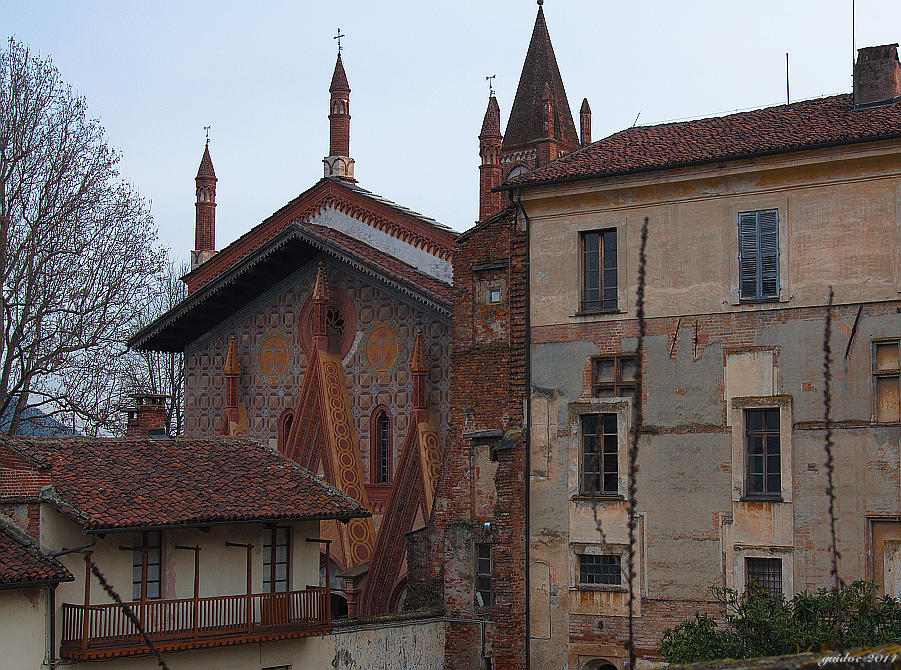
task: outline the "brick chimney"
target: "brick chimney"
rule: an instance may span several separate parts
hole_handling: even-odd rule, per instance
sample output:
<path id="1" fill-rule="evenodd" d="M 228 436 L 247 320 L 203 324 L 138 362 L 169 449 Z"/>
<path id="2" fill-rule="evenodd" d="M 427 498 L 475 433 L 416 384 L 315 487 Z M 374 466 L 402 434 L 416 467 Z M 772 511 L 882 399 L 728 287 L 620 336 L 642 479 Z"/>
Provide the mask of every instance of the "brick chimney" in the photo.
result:
<path id="1" fill-rule="evenodd" d="M 167 395 L 147 393 L 132 394 L 133 404 L 123 410 L 127 412 L 128 418 L 125 437 L 165 437 L 167 433 L 167 412 L 166 403 Z"/>
<path id="2" fill-rule="evenodd" d="M 901 67 L 897 51 L 898 43 L 858 49 L 858 55 L 854 70 L 854 103 L 856 108 L 895 104 L 901 101 Z"/>

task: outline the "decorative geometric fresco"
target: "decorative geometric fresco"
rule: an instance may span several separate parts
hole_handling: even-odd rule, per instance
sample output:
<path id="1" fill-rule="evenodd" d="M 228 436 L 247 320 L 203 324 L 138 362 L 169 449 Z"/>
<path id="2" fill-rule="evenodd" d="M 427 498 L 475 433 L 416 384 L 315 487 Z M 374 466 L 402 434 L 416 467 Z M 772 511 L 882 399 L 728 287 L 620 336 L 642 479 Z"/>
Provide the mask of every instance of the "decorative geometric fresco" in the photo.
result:
<path id="1" fill-rule="evenodd" d="M 313 287 L 317 262 L 311 263 L 186 349 L 186 411 L 185 433 L 189 436 L 219 435 L 224 405 L 224 359 L 230 337 L 235 336 L 241 363 L 240 398 L 247 406 L 250 436 L 275 446 L 278 435 L 278 421 L 284 410 L 293 410 L 308 362 L 302 341 L 310 334 L 299 332 Z M 377 406 L 389 406 L 393 424 L 394 463 L 396 467 L 413 410 L 409 364 L 416 330 L 422 328 L 429 360 L 429 405 L 437 411 L 442 441 L 446 439 L 449 404 L 447 371 L 450 363 L 450 333 L 448 325 L 433 315 L 362 278 L 335 261 L 325 260 L 331 294 L 347 298 L 334 301 L 345 311 L 352 308 L 353 314 L 343 314 L 345 324 L 352 324 L 353 333 L 338 333 L 349 345 L 343 360 L 366 480 L 371 482 L 369 470 L 371 413 Z"/>

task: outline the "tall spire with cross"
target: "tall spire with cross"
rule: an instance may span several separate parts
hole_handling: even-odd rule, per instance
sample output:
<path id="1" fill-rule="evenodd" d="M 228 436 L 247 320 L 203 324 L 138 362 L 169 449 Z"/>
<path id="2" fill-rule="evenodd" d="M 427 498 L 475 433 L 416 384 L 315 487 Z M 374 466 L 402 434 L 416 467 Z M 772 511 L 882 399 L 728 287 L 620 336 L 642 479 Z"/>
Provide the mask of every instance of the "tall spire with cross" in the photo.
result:
<path id="1" fill-rule="evenodd" d="M 344 48 L 341 44 L 341 38 L 346 36 L 339 29 L 334 37 L 338 42 L 338 53 L 330 87 L 330 111 L 329 115 L 330 135 L 329 155 L 323 159 L 324 177 L 334 177 L 351 181 L 355 181 L 354 176 L 354 162 L 350 155 L 350 124 L 349 99 L 350 89 L 343 64 L 341 52 Z"/>
<path id="2" fill-rule="evenodd" d="M 191 254 L 191 261 L 192 269 L 198 266 L 210 258 L 215 254 L 215 243 L 216 177 L 209 149 L 209 126 L 204 126 L 206 140 L 203 154 L 195 180 L 195 247 Z"/>

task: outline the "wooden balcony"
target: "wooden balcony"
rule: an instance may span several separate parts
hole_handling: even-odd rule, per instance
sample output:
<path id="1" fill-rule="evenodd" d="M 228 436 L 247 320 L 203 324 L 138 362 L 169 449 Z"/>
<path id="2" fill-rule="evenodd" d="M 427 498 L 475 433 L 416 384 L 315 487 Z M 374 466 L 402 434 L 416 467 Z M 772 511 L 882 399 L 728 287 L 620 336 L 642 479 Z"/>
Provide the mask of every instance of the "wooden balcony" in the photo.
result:
<path id="1" fill-rule="evenodd" d="M 160 651 L 171 651 L 303 637 L 330 633 L 331 625 L 328 588 L 314 587 L 305 590 L 282 593 L 250 594 L 176 600 L 155 600 L 127 603 L 127 606 L 141 624 L 148 637 Z M 63 630 L 59 655 L 65 659 L 79 660 L 146 654 L 151 651 L 121 606 L 114 604 L 90 605 L 63 604 Z"/>

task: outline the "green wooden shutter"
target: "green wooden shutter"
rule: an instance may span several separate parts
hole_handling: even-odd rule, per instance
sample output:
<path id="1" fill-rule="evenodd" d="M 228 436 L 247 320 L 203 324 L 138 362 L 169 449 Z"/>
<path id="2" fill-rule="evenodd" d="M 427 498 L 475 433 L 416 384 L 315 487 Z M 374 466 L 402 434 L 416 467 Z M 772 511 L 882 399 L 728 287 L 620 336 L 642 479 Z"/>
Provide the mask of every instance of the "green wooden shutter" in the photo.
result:
<path id="1" fill-rule="evenodd" d="M 755 211 L 739 214 L 738 228 L 739 238 L 739 276 L 740 298 L 745 300 L 759 297 L 758 288 L 758 250 L 757 219 Z"/>
<path id="2" fill-rule="evenodd" d="M 767 210 L 758 213 L 759 254 L 760 264 L 760 292 L 759 297 L 764 299 L 778 298 L 779 290 L 778 268 L 779 262 L 778 231 L 778 210 Z"/>

